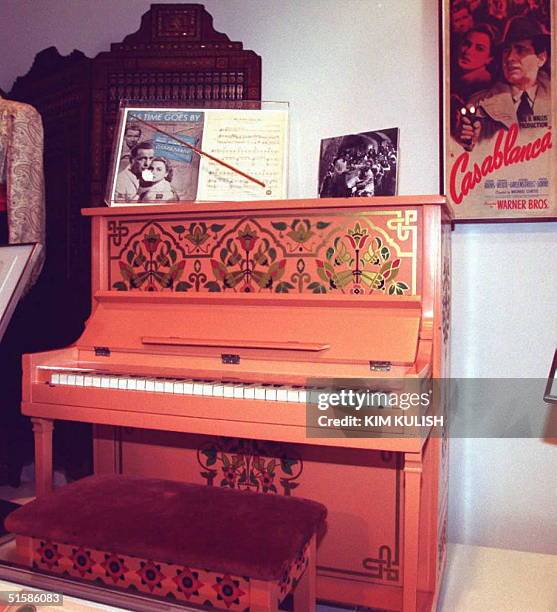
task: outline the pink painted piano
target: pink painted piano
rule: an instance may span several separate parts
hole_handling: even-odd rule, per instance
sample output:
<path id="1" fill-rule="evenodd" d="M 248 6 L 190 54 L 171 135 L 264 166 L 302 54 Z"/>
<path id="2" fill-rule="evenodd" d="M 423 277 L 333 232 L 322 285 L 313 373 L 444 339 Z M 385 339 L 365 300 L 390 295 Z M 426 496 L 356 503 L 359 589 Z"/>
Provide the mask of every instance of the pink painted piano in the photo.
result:
<path id="1" fill-rule="evenodd" d="M 318 559 L 318 595 L 319 599 L 409 612 L 435 609 L 444 562 L 446 534 L 447 444 L 445 436 L 325 437 L 306 427 L 306 405 L 317 379 L 385 380 L 442 378 L 448 374 L 451 212 L 441 196 L 297 200 L 233 203 L 197 203 L 84 209 L 92 222 L 92 312 L 78 341 L 64 349 L 24 356 L 23 411 L 34 423 L 38 492 L 43 495 L 52 488 L 52 429 L 56 419 L 95 423 L 95 470 L 175 479 L 281 495 L 298 495 L 323 502 L 329 510 L 328 531 L 320 547 Z"/>

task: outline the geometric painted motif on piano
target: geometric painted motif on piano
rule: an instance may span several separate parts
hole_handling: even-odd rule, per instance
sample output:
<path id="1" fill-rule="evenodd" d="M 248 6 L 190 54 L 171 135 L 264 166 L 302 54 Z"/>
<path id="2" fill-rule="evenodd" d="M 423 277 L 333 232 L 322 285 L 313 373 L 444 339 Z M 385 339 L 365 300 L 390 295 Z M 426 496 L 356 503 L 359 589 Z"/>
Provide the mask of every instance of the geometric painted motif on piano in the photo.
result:
<path id="1" fill-rule="evenodd" d="M 352 295 L 379 293 L 391 295 L 416 294 L 417 223 L 411 216 L 402 234 L 399 211 L 377 211 L 341 216 L 308 214 L 306 218 L 256 215 L 225 219 L 213 222 L 209 219 L 190 221 L 175 219 L 164 222 L 122 220 L 108 228 L 109 272 L 107 288 L 120 291 L 231 292 L 249 293 L 265 291 L 276 293 L 347 293 Z"/>
<path id="2" fill-rule="evenodd" d="M 250 579 L 245 577 L 214 572 L 207 569 L 188 567 L 101 550 L 64 543 L 33 538 L 33 567 L 49 573 L 80 580 L 102 584 L 124 590 L 139 592 L 162 599 L 214 608 L 232 610 L 247 610 L 250 606 Z M 296 584 L 308 565 L 308 548 L 307 544 L 294 561 L 284 568 L 281 578 L 277 581 L 279 600 L 284 598 Z"/>
<path id="3" fill-rule="evenodd" d="M 301 483 L 295 482 L 301 474 L 303 469 L 302 459 L 295 456 L 291 450 L 286 454 L 282 445 L 272 445 L 276 448 L 270 448 L 270 444 L 254 440 L 223 438 L 204 443 L 197 449 L 197 458 L 199 465 L 205 470 L 199 473 L 206 481 L 209 486 L 216 485 L 241 490 L 247 490 L 264 493 L 278 493 L 278 486 L 282 488 L 281 493 L 287 496 Z"/>

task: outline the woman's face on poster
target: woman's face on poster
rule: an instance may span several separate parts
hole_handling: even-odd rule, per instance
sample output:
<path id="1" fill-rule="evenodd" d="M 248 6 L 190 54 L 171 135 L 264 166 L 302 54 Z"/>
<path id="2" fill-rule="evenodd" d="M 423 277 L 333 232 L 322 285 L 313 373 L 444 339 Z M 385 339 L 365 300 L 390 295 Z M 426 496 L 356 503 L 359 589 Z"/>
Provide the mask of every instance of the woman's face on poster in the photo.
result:
<path id="1" fill-rule="evenodd" d="M 165 163 L 161 161 L 153 161 L 150 168 L 152 172 L 154 182 L 157 182 L 165 178 L 168 174 Z"/>
<path id="2" fill-rule="evenodd" d="M 458 67 L 464 71 L 472 71 L 487 65 L 491 62 L 492 58 L 491 49 L 491 41 L 489 36 L 482 32 L 469 32 L 461 42 L 458 59 Z"/>

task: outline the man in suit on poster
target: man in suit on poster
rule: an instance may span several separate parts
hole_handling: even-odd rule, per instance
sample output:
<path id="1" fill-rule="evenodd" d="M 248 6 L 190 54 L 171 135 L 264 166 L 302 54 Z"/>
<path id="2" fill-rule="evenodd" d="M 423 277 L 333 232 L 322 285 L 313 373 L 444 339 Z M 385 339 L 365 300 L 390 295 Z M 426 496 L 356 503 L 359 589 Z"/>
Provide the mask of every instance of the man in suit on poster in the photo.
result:
<path id="1" fill-rule="evenodd" d="M 145 141 L 136 145 L 130 152 L 130 165 L 119 173 L 116 180 L 115 197 L 115 201 L 126 202 L 132 202 L 139 199 L 139 189 L 143 171 L 148 170 L 154 157 L 154 147 L 152 141 Z"/>
<path id="2" fill-rule="evenodd" d="M 141 128 L 133 124 L 126 127 L 124 135 L 124 145 L 126 152 L 121 155 L 119 163 L 119 169 L 120 171 L 128 167 L 131 162 L 131 151 L 139 142 L 141 138 L 142 132 Z"/>
<path id="3" fill-rule="evenodd" d="M 501 69 L 504 80 L 499 80 L 489 89 L 479 92 L 470 98 L 467 104 L 468 111 L 474 107 L 475 115 L 461 115 L 457 138 L 466 150 L 471 151 L 479 141 L 491 138 L 501 129 L 507 130 L 517 122 L 520 128 L 547 127 L 549 122 L 551 98 L 550 93 L 550 80 L 548 74 L 542 70 L 548 59 L 550 37 L 543 30 L 538 22 L 528 17 L 519 16 L 509 20 L 505 31 L 501 48 Z"/>

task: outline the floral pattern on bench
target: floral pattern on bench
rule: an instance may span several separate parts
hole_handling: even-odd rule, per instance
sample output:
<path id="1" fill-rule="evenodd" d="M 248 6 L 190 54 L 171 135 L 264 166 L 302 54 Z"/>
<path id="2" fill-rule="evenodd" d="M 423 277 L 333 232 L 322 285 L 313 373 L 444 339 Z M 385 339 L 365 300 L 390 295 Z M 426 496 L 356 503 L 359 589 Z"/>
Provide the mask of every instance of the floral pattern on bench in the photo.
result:
<path id="1" fill-rule="evenodd" d="M 159 598 L 175 600 L 203 606 L 212 607 L 228 610 L 248 610 L 250 606 L 250 578 L 214 572 L 207 569 L 194 568 L 100 550 L 93 549 L 83 546 L 32 538 L 33 567 L 48 573 L 101 584 L 122 590 L 135 591 Z M 285 570 L 278 586 L 280 600 L 290 593 L 301 577 L 308 564 L 308 544 Z"/>

